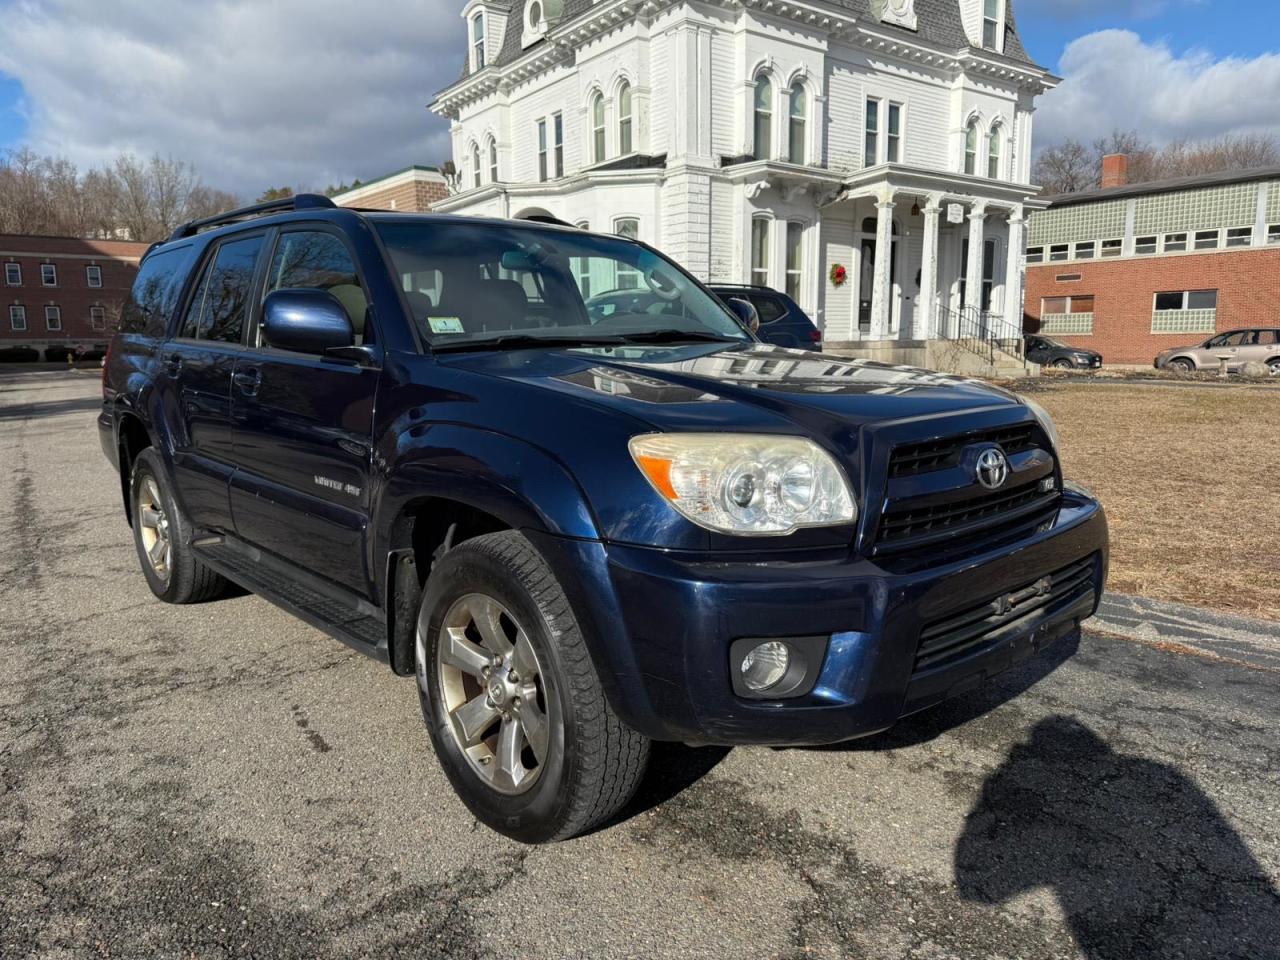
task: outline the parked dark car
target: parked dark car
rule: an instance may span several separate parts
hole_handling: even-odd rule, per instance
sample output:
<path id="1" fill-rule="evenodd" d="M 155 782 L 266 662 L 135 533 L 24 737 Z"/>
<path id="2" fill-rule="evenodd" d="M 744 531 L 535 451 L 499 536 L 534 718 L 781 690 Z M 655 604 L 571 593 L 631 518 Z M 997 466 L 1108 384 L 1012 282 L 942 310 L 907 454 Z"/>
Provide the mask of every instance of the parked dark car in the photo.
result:
<path id="1" fill-rule="evenodd" d="M 154 595 L 173 604 L 212 600 L 235 581 L 415 681 L 437 757 L 464 803 L 491 828 L 529 843 L 572 836 L 614 815 L 638 786 L 654 739 L 706 744 L 821 744 L 870 734 L 971 687 L 1077 629 L 1098 605 L 1108 562 L 1107 526 L 1100 504 L 1063 480 L 1052 419 L 1033 402 L 976 382 L 857 360 L 804 356 L 753 340 L 737 317 L 678 265 L 637 241 L 538 223 L 339 210 L 322 197 L 304 195 L 187 225 L 145 256 L 106 363 L 99 425 L 104 453 L 116 467 L 142 570 Z M 638 282 L 673 308 L 591 315 L 583 289 Z"/>
<path id="2" fill-rule="evenodd" d="M 1073 346 L 1043 335 L 1026 335 L 1025 340 L 1025 351 L 1027 359 L 1039 365 L 1063 369 L 1096 369 L 1101 368 L 1103 361 L 1102 355 L 1095 351 Z"/>
<path id="3" fill-rule="evenodd" d="M 765 286 L 736 286 L 715 284 L 710 288 L 721 300 L 740 299 L 746 301 L 755 307 L 759 320 L 759 327 L 755 335 L 764 342 L 786 347 L 821 351 L 822 333 L 797 303 L 788 295 Z"/>

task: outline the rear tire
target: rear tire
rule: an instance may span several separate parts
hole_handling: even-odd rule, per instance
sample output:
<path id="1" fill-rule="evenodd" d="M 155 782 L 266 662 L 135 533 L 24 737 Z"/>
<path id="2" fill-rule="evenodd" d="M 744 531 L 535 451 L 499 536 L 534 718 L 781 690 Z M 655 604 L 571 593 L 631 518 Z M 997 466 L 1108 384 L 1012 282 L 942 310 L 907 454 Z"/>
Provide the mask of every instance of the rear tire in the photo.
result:
<path id="1" fill-rule="evenodd" d="M 645 771 L 650 741 L 623 724 L 610 708 L 567 598 L 542 557 L 521 533 L 507 531 L 473 538 L 450 550 L 433 567 L 420 608 L 415 645 L 415 668 L 423 714 L 438 757 L 454 789 L 476 818 L 496 831 L 528 844 L 564 839 L 586 831 L 612 817 L 630 800 Z"/>
<path id="2" fill-rule="evenodd" d="M 196 558 L 191 543 L 191 528 L 174 499 L 161 458 L 154 448 L 148 447 L 140 452 L 133 462 L 130 484 L 131 513 L 135 544 L 144 575 L 152 592 L 163 601 L 176 604 L 196 603 L 216 599 L 226 591 L 228 582 Z"/>

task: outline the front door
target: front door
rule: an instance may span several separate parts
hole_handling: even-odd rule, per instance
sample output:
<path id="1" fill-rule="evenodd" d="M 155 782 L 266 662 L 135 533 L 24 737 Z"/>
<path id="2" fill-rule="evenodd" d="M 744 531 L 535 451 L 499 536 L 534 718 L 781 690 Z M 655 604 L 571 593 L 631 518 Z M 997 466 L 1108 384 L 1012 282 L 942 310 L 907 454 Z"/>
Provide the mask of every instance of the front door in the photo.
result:
<path id="1" fill-rule="evenodd" d="M 862 236 L 860 248 L 859 294 L 859 311 L 858 316 L 859 332 L 862 337 L 869 336 L 871 331 L 872 303 L 874 290 L 874 271 L 877 243 L 877 235 L 873 232 Z M 895 223 L 890 258 L 890 284 L 887 293 L 890 301 L 889 332 L 897 332 L 900 315 L 900 299 L 898 286 L 898 248 L 897 227 Z M 864 223 L 864 230 L 870 227 L 874 230 L 875 218 L 868 218 Z"/>
<path id="2" fill-rule="evenodd" d="M 236 471 L 230 496 L 236 532 L 242 539 L 358 593 L 371 595 L 371 573 L 365 558 L 365 537 L 369 517 L 372 423 L 379 370 L 351 363 L 272 347 L 260 328 L 253 334 L 254 343 L 236 363 L 232 393 Z M 325 289 L 346 308 L 359 343 L 372 336 L 372 329 L 366 330 L 367 300 L 355 261 L 340 233 L 306 225 L 280 233 L 268 264 L 263 296 L 279 288 Z"/>
<path id="3" fill-rule="evenodd" d="M 198 529 L 229 531 L 232 525 L 227 486 L 234 469 L 231 391 L 233 370 L 243 348 L 249 300 L 265 235 L 260 233 L 249 236 L 236 235 L 222 241 L 210 253 L 174 338 L 164 344 L 161 355 L 165 379 L 174 383 L 174 466 L 176 487 L 188 520 Z"/>

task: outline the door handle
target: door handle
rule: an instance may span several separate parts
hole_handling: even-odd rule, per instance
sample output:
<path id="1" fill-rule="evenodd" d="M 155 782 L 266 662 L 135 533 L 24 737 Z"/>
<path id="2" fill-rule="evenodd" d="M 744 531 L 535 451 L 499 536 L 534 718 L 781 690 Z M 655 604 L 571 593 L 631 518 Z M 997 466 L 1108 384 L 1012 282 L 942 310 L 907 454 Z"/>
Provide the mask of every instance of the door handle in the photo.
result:
<path id="1" fill-rule="evenodd" d="M 261 376 L 260 371 L 253 369 L 246 371 L 238 371 L 233 374 L 233 380 L 243 393 L 249 396 L 255 396 L 261 384 Z"/>
<path id="2" fill-rule="evenodd" d="M 174 353 L 163 360 L 165 374 L 170 377 L 175 378 L 180 374 L 183 361 L 182 355 Z"/>

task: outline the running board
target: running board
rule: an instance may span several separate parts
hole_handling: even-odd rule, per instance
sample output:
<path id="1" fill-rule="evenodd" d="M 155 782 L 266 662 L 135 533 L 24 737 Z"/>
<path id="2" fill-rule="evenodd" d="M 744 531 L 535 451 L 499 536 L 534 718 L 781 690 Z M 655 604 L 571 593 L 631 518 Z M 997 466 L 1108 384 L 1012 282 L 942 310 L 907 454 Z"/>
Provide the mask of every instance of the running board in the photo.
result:
<path id="1" fill-rule="evenodd" d="M 193 542 L 194 551 L 201 561 L 228 579 L 358 651 L 385 662 L 389 661 L 386 624 L 375 607 L 362 599 L 321 582 L 305 582 L 316 579 L 304 571 L 294 571 L 289 564 L 231 537 L 198 537 Z"/>

